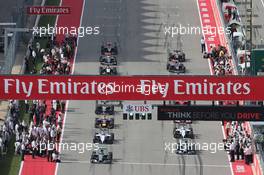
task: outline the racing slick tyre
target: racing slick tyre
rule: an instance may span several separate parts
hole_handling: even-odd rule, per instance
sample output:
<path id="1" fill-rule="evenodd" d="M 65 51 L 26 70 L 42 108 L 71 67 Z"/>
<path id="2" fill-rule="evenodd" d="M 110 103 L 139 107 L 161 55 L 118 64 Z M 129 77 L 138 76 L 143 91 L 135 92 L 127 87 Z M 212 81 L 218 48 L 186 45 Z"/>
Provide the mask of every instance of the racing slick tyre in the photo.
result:
<path id="1" fill-rule="evenodd" d="M 94 160 L 94 155 L 97 153 L 94 151 L 93 150 L 90 160 L 91 163 L 94 163 L 93 158 Z"/>
<path id="2" fill-rule="evenodd" d="M 113 51 L 115 55 L 118 55 L 118 50 L 116 45 L 114 48 L 114 51 Z"/>
<path id="3" fill-rule="evenodd" d="M 114 129 L 114 119 L 113 117 L 110 121 L 110 122 L 108 126 L 109 129 Z"/>
<path id="4" fill-rule="evenodd" d="M 111 133 L 111 138 L 112 140 L 110 142 L 112 145 L 114 141 L 114 133 Z"/>
<path id="5" fill-rule="evenodd" d="M 104 70 L 102 69 L 104 68 L 100 67 L 99 70 L 100 75 L 102 75 Z"/>
<path id="6" fill-rule="evenodd" d="M 108 158 L 110 161 L 111 164 L 112 162 L 113 154 L 114 153 L 110 152 L 109 151 Z"/>
<path id="7" fill-rule="evenodd" d="M 94 127 L 96 128 L 100 127 L 98 125 L 98 122 L 97 122 L 99 118 L 95 118 L 95 123 Z"/>
<path id="8" fill-rule="evenodd" d="M 117 71 L 115 67 L 113 70 L 113 75 L 117 75 Z"/>
<path id="9" fill-rule="evenodd" d="M 185 73 L 186 72 L 186 68 L 184 67 L 182 72 Z"/>

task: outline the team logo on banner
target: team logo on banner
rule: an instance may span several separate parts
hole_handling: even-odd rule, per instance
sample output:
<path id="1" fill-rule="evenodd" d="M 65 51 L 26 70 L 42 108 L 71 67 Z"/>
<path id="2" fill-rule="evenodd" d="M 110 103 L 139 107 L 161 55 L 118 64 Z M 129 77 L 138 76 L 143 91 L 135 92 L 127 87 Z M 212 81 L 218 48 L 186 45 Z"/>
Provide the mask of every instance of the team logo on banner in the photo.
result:
<path id="1" fill-rule="evenodd" d="M 137 113 L 151 113 L 152 111 L 152 105 L 146 104 L 124 104 L 123 109 L 123 113 L 134 113 L 132 114 Z"/>

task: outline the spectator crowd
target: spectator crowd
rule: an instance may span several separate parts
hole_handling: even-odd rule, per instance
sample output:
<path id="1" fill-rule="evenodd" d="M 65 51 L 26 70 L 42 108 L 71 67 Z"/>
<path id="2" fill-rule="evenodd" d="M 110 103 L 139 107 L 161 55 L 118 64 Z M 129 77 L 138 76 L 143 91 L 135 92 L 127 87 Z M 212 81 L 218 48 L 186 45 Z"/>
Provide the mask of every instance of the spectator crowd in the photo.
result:
<path id="1" fill-rule="evenodd" d="M 0 150 L 1 156 L 7 149 L 10 138 L 15 137 L 15 141 L 14 145 L 15 149 L 15 154 L 21 155 L 23 161 L 26 155 L 31 155 L 34 160 L 37 156 L 42 157 L 46 157 L 47 161 L 56 162 L 60 162 L 60 158 L 57 145 L 59 145 L 62 130 L 63 124 L 63 118 L 65 111 L 66 100 L 34 100 L 31 102 L 25 101 L 25 112 L 29 114 L 31 123 L 29 127 L 25 121 L 19 122 L 20 115 L 18 101 L 16 100 L 10 100 L 9 109 L 10 107 L 10 113 L 0 131 Z M 71 64 L 74 54 L 77 42 L 77 36 L 65 35 L 64 39 L 60 42 L 54 37 L 49 37 L 46 48 L 41 48 L 40 43 L 38 42 L 29 45 L 29 56 L 25 58 L 25 68 L 27 73 L 34 74 L 38 73 L 37 70 L 37 65 L 40 60 L 42 64 L 38 74 L 66 75 L 71 73 Z"/>
<path id="2" fill-rule="evenodd" d="M 204 58 L 210 58 L 211 60 L 213 70 L 215 75 L 231 75 L 233 70 L 231 66 L 231 59 L 229 55 L 228 54 L 226 47 L 219 45 L 216 47 L 211 46 L 209 52 L 205 52 L 204 50 Z"/>
<path id="3" fill-rule="evenodd" d="M 37 63 L 37 60 L 40 58 L 43 64 L 42 65 L 39 73 L 42 74 L 51 74 L 55 75 L 70 74 L 71 70 L 71 60 L 73 57 L 77 41 L 77 36 L 65 35 L 65 37 L 63 41 L 59 43 L 58 41 L 57 43 L 56 37 L 49 37 L 49 40 L 47 45 L 45 49 L 41 47 L 39 42 L 36 42 L 34 46 L 29 44 L 29 48 L 30 54 L 28 58 L 27 56 L 25 62 L 26 66 L 26 72 L 33 74 L 37 73 L 36 67 Z"/>
<path id="4" fill-rule="evenodd" d="M 24 154 L 31 154 L 33 159 L 36 156 L 47 157 L 47 160 L 50 161 L 60 162 L 60 160 L 58 152 L 58 148 L 56 143 L 60 142 L 60 138 L 62 130 L 63 115 L 65 111 L 65 101 L 53 100 L 34 100 L 28 111 L 33 124 L 30 129 L 25 140 L 21 140 L 16 144 L 21 146 L 22 160 L 24 160 Z M 41 48 L 38 42 L 35 45 L 35 47 L 29 46 L 30 53 L 32 54 L 28 57 L 32 59 L 34 69 L 29 73 L 36 73 L 35 69 L 36 65 L 36 58 L 41 58 L 43 63 L 40 70 L 39 74 L 66 75 L 71 73 L 71 64 L 74 54 L 77 42 L 77 36 L 73 36 L 66 34 L 62 42 L 58 43 L 56 37 L 49 37 L 49 40 L 45 49 Z"/>
<path id="5" fill-rule="evenodd" d="M 253 162 L 253 158 L 254 152 L 253 148 L 254 148 L 253 144 L 253 140 L 251 136 L 245 129 L 243 126 L 243 122 L 237 121 L 233 121 L 231 122 L 227 122 L 225 126 L 226 134 L 227 136 L 225 140 L 224 138 L 224 142 L 226 146 L 226 148 L 229 152 L 230 156 L 230 161 L 233 162 L 236 160 L 244 160 L 246 164 L 254 163 Z"/>
<path id="6" fill-rule="evenodd" d="M 21 154 L 23 161 L 26 154 L 31 154 L 33 159 L 37 156 L 43 157 L 47 157 L 47 160 L 50 161 L 59 162 L 60 160 L 56 145 L 60 140 L 62 129 L 63 114 L 65 110 L 65 101 L 52 100 L 50 105 L 44 100 L 34 100 L 31 105 L 28 105 L 27 111 L 29 114 L 33 124 L 29 127 L 21 127 L 23 128 L 16 131 L 15 154 Z"/>
<path id="7" fill-rule="evenodd" d="M 15 137 L 15 141 L 14 145 L 15 149 L 15 154 L 19 154 L 22 156 L 22 160 L 24 160 L 24 154 L 31 154 L 34 159 L 35 155 L 44 156 L 47 151 L 49 142 L 51 147 L 56 142 L 58 142 L 61 134 L 62 124 L 62 113 L 64 113 L 65 107 L 65 102 L 56 101 L 52 101 L 53 105 L 51 111 L 49 115 L 47 115 L 46 110 L 47 104 L 46 106 L 45 101 L 40 101 L 34 100 L 31 106 L 28 105 L 27 101 L 25 101 L 26 105 L 26 112 L 29 112 L 34 124 L 30 128 L 25 121 L 20 122 L 19 119 L 20 115 L 18 101 L 16 100 L 10 100 L 9 105 L 9 114 L 2 127 L 0 133 L 0 150 L 1 156 L 7 151 L 9 142 L 11 139 L 11 137 Z M 55 146 L 50 154 L 53 158 L 47 158 L 51 161 L 58 161 L 57 153 Z M 45 147 L 41 149 L 40 146 Z M 41 153 L 40 150 L 44 150 Z M 56 119 L 56 115 L 58 116 Z"/>

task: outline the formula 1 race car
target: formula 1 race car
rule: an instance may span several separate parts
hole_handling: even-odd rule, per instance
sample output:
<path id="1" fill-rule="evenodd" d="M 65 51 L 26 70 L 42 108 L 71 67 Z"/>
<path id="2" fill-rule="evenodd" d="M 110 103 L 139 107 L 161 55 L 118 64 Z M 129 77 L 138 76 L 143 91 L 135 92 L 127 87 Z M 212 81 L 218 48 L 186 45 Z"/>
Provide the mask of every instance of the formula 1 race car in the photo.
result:
<path id="1" fill-rule="evenodd" d="M 194 143 L 189 139 L 182 139 L 184 140 L 180 140 L 177 144 L 176 154 L 187 155 L 192 155 L 196 154 L 195 143 Z"/>
<path id="2" fill-rule="evenodd" d="M 114 118 L 108 118 L 105 116 L 102 118 L 95 118 L 95 128 L 104 128 L 113 129 L 114 127 Z"/>
<path id="3" fill-rule="evenodd" d="M 95 112 L 95 114 L 100 115 L 114 115 L 114 105 L 100 104 L 99 103 L 96 107 Z"/>
<path id="4" fill-rule="evenodd" d="M 95 102 L 97 103 L 96 104 L 97 106 L 102 105 L 113 106 L 117 107 L 121 107 L 122 105 L 122 101 L 116 100 L 99 100 Z"/>
<path id="5" fill-rule="evenodd" d="M 104 164 L 111 164 L 112 162 L 113 156 L 112 152 L 108 152 L 107 148 L 100 148 L 97 150 L 92 152 L 92 154 L 90 160 L 91 163 Z"/>
<path id="6" fill-rule="evenodd" d="M 180 62 L 184 62 L 185 60 L 185 53 L 182 51 L 178 50 L 174 50 L 170 52 L 169 55 L 168 61 L 169 59 L 169 61 L 178 60 Z"/>
<path id="7" fill-rule="evenodd" d="M 106 66 L 100 66 L 99 71 L 101 76 L 102 75 L 117 75 L 117 68 L 112 66 L 108 66 L 110 65 Z"/>
<path id="8" fill-rule="evenodd" d="M 193 139 L 194 137 L 193 131 L 192 128 L 186 128 L 186 126 L 181 126 L 178 128 L 174 128 L 173 133 L 174 138 L 178 139 L 183 138 L 188 138 Z"/>
<path id="9" fill-rule="evenodd" d="M 99 132 L 96 132 L 94 136 L 93 143 L 106 144 L 113 144 L 114 140 L 114 133 L 109 133 L 109 130 L 103 129 Z"/>
<path id="10" fill-rule="evenodd" d="M 176 73 L 185 73 L 186 69 L 184 65 L 177 60 L 175 61 L 169 61 L 167 64 L 167 69 L 169 72 Z"/>
<path id="11" fill-rule="evenodd" d="M 110 55 L 112 56 L 108 55 L 104 56 L 106 55 L 102 56 L 101 55 L 99 60 L 101 64 L 102 65 L 117 65 L 117 60 L 116 56 Z"/>
<path id="12" fill-rule="evenodd" d="M 117 45 L 115 42 L 114 44 L 111 42 L 105 42 L 107 43 L 103 43 L 101 47 L 101 55 L 117 55 L 118 53 Z"/>

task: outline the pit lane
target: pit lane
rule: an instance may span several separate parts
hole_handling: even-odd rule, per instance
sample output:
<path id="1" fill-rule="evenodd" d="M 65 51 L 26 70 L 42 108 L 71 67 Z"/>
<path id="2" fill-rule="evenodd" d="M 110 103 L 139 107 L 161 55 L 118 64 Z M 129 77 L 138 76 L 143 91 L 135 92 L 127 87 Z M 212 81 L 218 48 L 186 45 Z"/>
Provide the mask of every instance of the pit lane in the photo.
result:
<path id="1" fill-rule="evenodd" d="M 120 53 L 118 58 L 119 64 L 118 72 L 122 75 L 168 75 L 166 68 L 167 48 L 177 46 L 177 37 L 172 38 L 165 35 L 163 29 L 164 25 L 176 25 L 180 23 L 184 25 L 200 26 L 200 23 L 196 0 L 180 0 L 176 1 L 170 0 L 150 0 L 140 1 L 118 0 L 106 0 L 98 1 L 86 0 L 82 22 L 82 26 L 100 26 L 101 35 L 84 37 L 79 39 L 78 51 L 75 64 L 75 74 L 85 74 L 98 75 L 100 48 L 102 41 L 112 40 L 118 43 Z M 156 115 L 152 120 L 138 121 L 123 121 L 121 114 L 120 108 L 115 118 L 116 126 L 113 132 L 115 133 L 116 143 L 108 147 L 113 151 L 114 161 L 112 165 L 95 165 L 89 163 L 91 152 L 86 152 L 82 154 L 72 151 L 62 151 L 61 159 L 63 163 L 59 164 L 57 174 L 67 175 L 68 174 L 118 175 L 125 174 L 150 175 L 161 174 L 168 175 L 172 174 L 185 175 L 211 175 L 212 173 L 216 175 L 231 174 L 227 156 L 225 152 L 218 152 L 214 154 L 207 152 L 202 152 L 197 155 L 191 156 L 183 156 L 169 153 L 164 151 L 164 142 L 170 141 L 174 142 L 172 131 L 174 126 L 173 122 L 161 122 L 156 120 Z M 95 106 L 95 101 L 70 101 L 68 107 L 67 118 L 65 122 L 65 126 L 63 142 L 92 142 L 94 130 L 94 122 L 95 116 L 94 112 Z M 200 35 L 187 35 L 180 38 L 183 40 L 183 47 L 187 57 L 185 65 L 187 69 L 187 74 L 209 75 L 208 61 L 202 58 L 200 51 Z M 221 127 L 220 122 L 196 122 L 192 125 L 197 142 L 221 142 L 222 138 Z M 125 103 L 140 103 L 128 101 Z M 150 103 L 162 103 L 160 102 L 147 102 Z"/>

